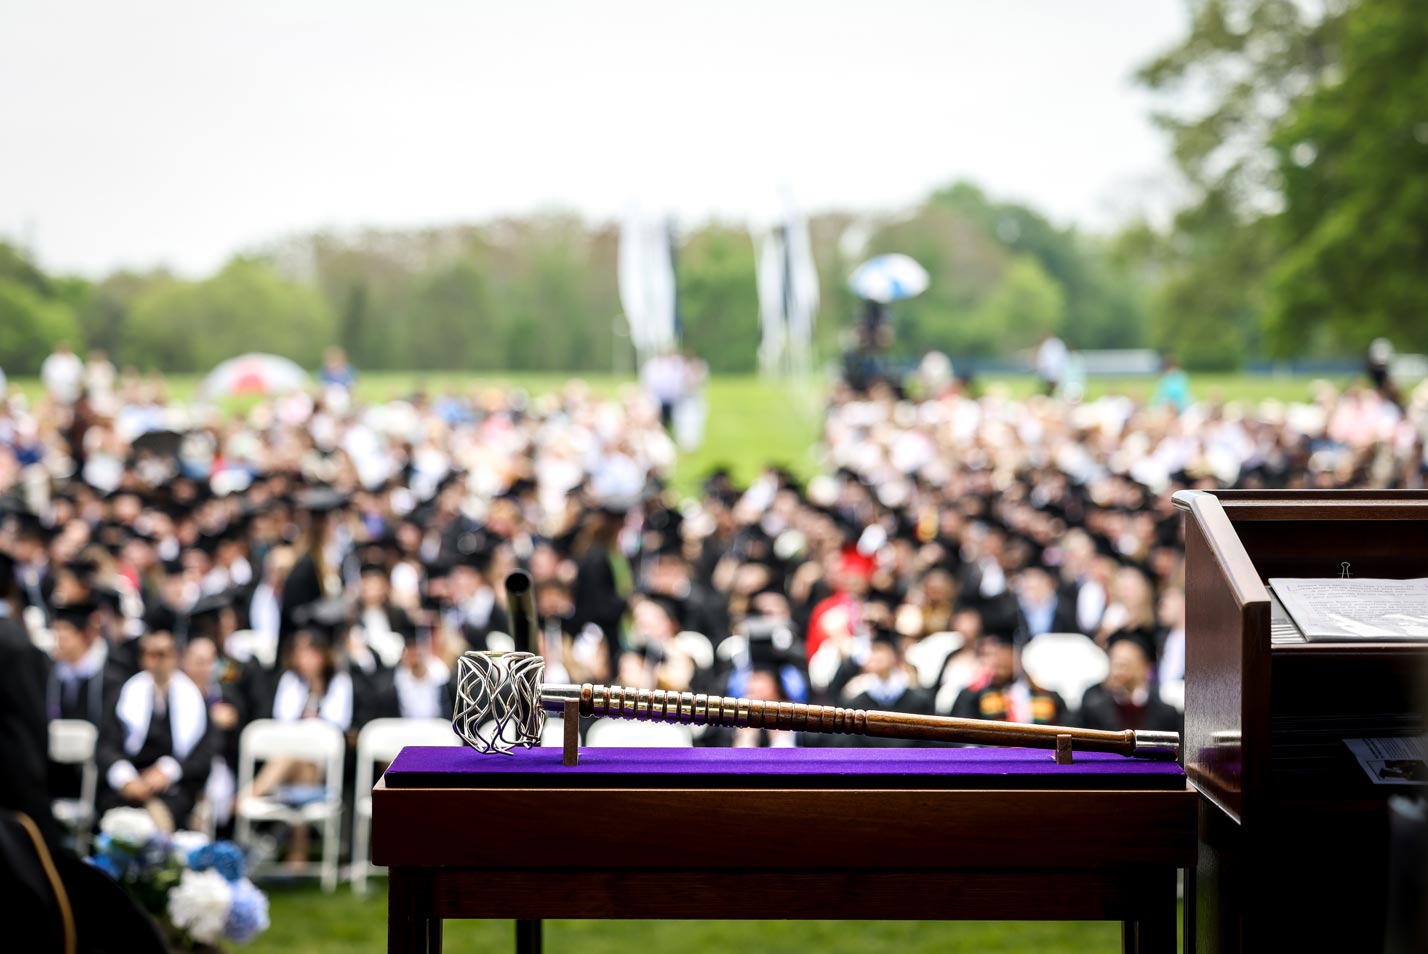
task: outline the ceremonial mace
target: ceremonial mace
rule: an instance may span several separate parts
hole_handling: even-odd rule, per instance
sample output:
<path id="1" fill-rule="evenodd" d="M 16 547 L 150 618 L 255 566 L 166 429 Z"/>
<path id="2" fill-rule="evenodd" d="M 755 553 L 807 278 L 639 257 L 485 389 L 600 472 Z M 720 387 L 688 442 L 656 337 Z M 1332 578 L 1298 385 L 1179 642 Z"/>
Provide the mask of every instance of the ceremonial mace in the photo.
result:
<path id="1" fill-rule="evenodd" d="M 539 651 L 529 576 L 520 571 L 507 581 L 515 644 L 532 646 L 534 651 L 464 653 L 458 660 L 453 730 L 479 752 L 509 754 L 513 748 L 540 745 L 546 712 L 565 712 L 567 702 L 577 704 L 578 715 L 680 724 L 859 735 L 868 737 L 985 745 L 1064 749 L 1067 744 L 1081 751 L 1113 753 L 1147 759 L 1175 760 L 1179 753 L 1179 733 L 1138 730 L 1110 731 L 957 718 L 719 696 L 708 694 L 585 684 L 543 685 L 544 660 Z"/>

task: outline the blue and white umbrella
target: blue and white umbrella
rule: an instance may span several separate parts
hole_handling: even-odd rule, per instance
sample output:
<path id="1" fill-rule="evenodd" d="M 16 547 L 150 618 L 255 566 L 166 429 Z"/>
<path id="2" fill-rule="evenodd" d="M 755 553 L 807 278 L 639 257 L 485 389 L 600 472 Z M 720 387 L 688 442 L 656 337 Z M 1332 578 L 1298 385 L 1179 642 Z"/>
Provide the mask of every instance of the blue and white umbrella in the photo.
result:
<path id="1" fill-rule="evenodd" d="M 886 254 L 872 258 L 856 268 L 850 278 L 850 287 L 859 298 L 882 303 L 887 303 L 916 297 L 928 288 L 930 279 L 926 270 L 912 258 L 902 254 Z"/>

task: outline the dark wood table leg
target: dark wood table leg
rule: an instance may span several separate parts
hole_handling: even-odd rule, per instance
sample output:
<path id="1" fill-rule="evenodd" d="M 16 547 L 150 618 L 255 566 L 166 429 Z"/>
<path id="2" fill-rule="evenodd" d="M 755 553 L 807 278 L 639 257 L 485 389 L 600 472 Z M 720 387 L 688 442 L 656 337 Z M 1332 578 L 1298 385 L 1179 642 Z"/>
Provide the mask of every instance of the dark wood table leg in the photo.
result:
<path id="1" fill-rule="evenodd" d="M 543 938 L 542 921 L 538 920 L 517 920 L 515 924 L 516 934 L 515 954 L 541 954 Z"/>
<path id="2" fill-rule="evenodd" d="M 441 921 L 430 917 L 421 905 L 420 875 L 398 868 L 390 868 L 388 875 L 388 954 L 426 954 L 430 942 L 434 940 L 436 945 L 430 949 L 439 952 L 441 948 Z"/>
<path id="3" fill-rule="evenodd" d="M 1177 954 L 1177 940 L 1176 869 L 1164 869 L 1144 873 L 1143 893 L 1138 917 L 1122 923 L 1122 954 Z"/>

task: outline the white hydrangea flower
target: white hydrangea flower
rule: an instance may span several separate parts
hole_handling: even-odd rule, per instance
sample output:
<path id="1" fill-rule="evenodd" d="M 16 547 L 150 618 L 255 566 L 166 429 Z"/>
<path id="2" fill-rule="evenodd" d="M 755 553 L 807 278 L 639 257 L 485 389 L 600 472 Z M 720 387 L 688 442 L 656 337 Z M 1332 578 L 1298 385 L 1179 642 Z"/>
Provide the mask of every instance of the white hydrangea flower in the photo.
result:
<path id="1" fill-rule="evenodd" d="M 204 833 L 190 830 L 179 830 L 172 835 L 170 840 L 173 856 L 187 867 L 187 859 L 191 852 L 209 843 L 210 839 Z"/>
<path id="2" fill-rule="evenodd" d="M 141 847 L 159 832 L 151 815 L 143 809 L 127 807 L 121 807 L 108 810 L 100 820 L 100 831 L 117 842 L 134 847 Z"/>
<path id="3" fill-rule="evenodd" d="M 173 924 L 190 935 L 194 940 L 207 944 L 214 944 L 222 937 L 232 901 L 232 889 L 226 880 L 214 869 L 201 872 L 184 870 L 179 884 L 170 891 L 168 899 L 168 915 Z"/>

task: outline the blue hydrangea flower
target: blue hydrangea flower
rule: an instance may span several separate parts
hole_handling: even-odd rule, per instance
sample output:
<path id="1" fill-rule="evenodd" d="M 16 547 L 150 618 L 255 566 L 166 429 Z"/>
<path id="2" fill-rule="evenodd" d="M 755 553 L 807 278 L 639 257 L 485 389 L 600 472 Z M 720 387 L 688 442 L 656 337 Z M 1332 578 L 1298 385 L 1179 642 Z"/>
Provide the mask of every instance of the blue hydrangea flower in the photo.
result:
<path id="1" fill-rule="evenodd" d="M 223 841 L 205 845 L 191 852 L 188 859 L 188 867 L 195 871 L 202 871 L 213 868 L 229 882 L 236 882 L 244 876 L 244 859 L 241 851 L 233 842 Z"/>
<path id="2" fill-rule="evenodd" d="M 87 863 L 106 874 L 115 880 L 119 880 L 121 876 L 121 869 L 111 857 L 101 854 L 85 859 Z"/>
<path id="3" fill-rule="evenodd" d="M 224 927 L 224 938 L 240 945 L 246 943 L 269 927 L 268 901 L 265 895 L 246 878 L 232 883 L 232 900 L 227 920 Z"/>
<path id="4" fill-rule="evenodd" d="M 101 833 L 93 839 L 93 849 L 97 855 L 111 856 L 114 852 L 115 848 L 115 844 L 111 836 Z"/>

